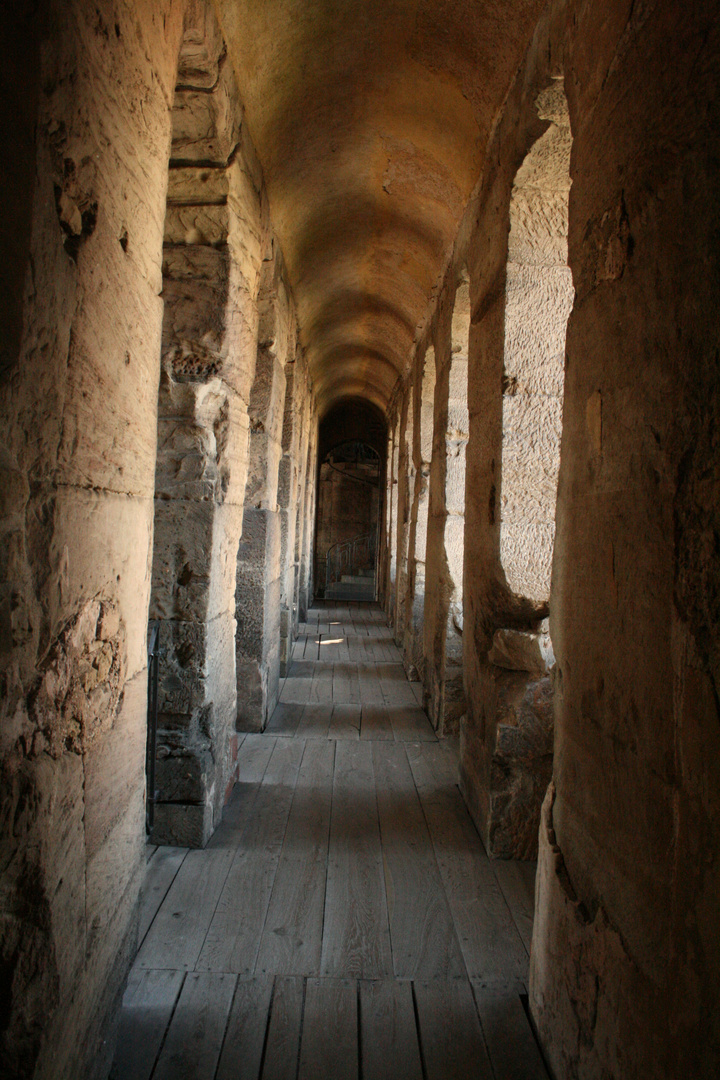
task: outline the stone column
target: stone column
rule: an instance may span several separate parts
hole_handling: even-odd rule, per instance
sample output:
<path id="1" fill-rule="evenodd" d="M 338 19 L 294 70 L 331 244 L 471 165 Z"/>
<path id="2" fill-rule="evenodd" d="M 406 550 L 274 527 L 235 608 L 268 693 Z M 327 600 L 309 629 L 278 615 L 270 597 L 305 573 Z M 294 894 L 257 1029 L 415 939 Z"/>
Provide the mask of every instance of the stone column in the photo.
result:
<path id="1" fill-rule="evenodd" d="M 302 421 L 306 387 L 304 358 L 297 345 L 294 359 L 286 365 L 286 391 L 284 407 L 282 438 L 282 457 L 280 463 L 278 487 L 278 502 L 281 526 L 281 622 L 280 675 L 286 675 L 291 661 L 292 647 L 296 632 L 295 559 L 295 538 L 297 523 L 297 503 L 299 487 L 298 461 L 301 443 Z"/>
<path id="2" fill-rule="evenodd" d="M 257 363 L 249 407 L 250 441 L 242 536 L 238 552 L 236 587 L 236 618 L 237 728 L 243 731 L 261 731 L 276 705 L 279 677 L 281 565 L 280 516 L 277 504 L 278 475 L 282 452 L 281 439 L 286 384 L 284 368 L 290 346 L 294 347 L 295 323 L 282 275 L 281 261 L 277 258 L 266 261 L 259 299 L 260 319 Z"/>
<path id="3" fill-rule="evenodd" d="M 397 538 L 397 564 L 395 604 L 393 622 L 395 643 L 402 649 L 404 642 L 405 612 L 407 594 L 408 554 L 410 523 L 415 477 L 415 472 L 412 453 L 413 441 L 413 421 L 412 392 L 411 388 L 406 387 L 401 400 L 400 413 L 400 440 L 398 470 L 398 489 Z"/>
<path id="4" fill-rule="evenodd" d="M 154 842 L 202 847 L 217 824 L 234 773 L 236 756 L 235 587 L 237 548 L 242 529 L 248 446 L 248 405 L 257 349 L 257 290 L 267 228 L 260 173 L 244 128 L 234 79 L 218 33 L 202 55 L 196 50 L 176 92 L 173 110 L 173 138 L 163 261 L 164 314 L 155 499 L 155 530 L 150 618 L 160 621 L 161 658 L 156 779 L 157 798 L 153 833 Z"/>
<path id="5" fill-rule="evenodd" d="M 413 429 L 412 456 L 415 479 L 409 529 L 407 589 L 403 651 L 405 669 L 411 679 L 421 679 L 424 668 L 424 641 L 423 624 L 425 600 L 425 566 L 428 520 L 429 478 L 433 441 L 433 419 L 436 372 L 434 347 L 430 344 L 417 360 L 413 385 Z"/>
<path id="6" fill-rule="evenodd" d="M 2 1023 L 0 1072 L 23 1077 L 79 1077 L 108 1075 L 113 1049 L 110 1024 L 136 947 L 138 893 L 145 867 L 145 752 L 147 721 L 147 632 L 162 305 L 161 258 L 172 97 L 182 34 L 182 4 L 141 0 L 132 5 L 50 0 L 40 16 L 25 4 L 4 12 L 3 50 L 8 96 L 2 103 L 6 225 L 0 244 L 11 296 L 3 287 L 3 338 L 0 350 L 0 770 L 2 897 Z"/>
<path id="7" fill-rule="evenodd" d="M 438 374 L 435 391 L 435 430 L 430 480 L 430 512 L 428 532 L 428 553 L 427 598 L 425 608 L 425 648 L 427 660 L 424 674 L 426 707 L 437 731 L 454 731 L 465 710 L 462 657 L 464 536 L 465 532 L 465 459 L 468 434 L 467 378 L 470 307 L 469 285 L 464 281 L 456 289 L 449 331 L 445 330 L 445 340 L 438 350 Z"/>
<path id="8" fill-rule="evenodd" d="M 387 468 L 388 481 L 387 486 L 387 567 L 386 590 L 384 600 L 385 611 L 390 620 L 395 609 L 397 566 L 398 512 L 398 500 L 399 438 L 400 434 L 399 417 L 396 417 L 390 428 L 389 453 Z"/>
<path id="9" fill-rule="evenodd" d="M 314 407 L 310 413 L 309 437 L 306 473 L 303 521 L 303 536 L 301 552 L 299 603 L 299 621 L 305 621 L 308 608 L 313 598 L 313 554 L 315 535 L 315 519 L 317 484 L 317 462 L 318 426 Z"/>
<path id="10" fill-rule="evenodd" d="M 309 462 L 311 400 L 308 388 L 307 371 L 303 369 L 302 407 L 300 425 L 300 435 L 297 451 L 297 493 L 294 537 L 293 576 L 293 632 L 296 636 L 301 617 L 301 570 L 303 546 L 305 537 L 305 511 L 309 496 L 307 485 L 307 477 Z"/>
<path id="11" fill-rule="evenodd" d="M 720 134 L 715 105 L 720 63 L 717 4 L 693 1 L 650 9 L 642 21 L 608 23 L 591 3 L 573 4 L 566 77 L 573 135 L 569 260 L 577 293 L 567 332 L 567 360 L 550 625 L 556 657 L 554 782 L 546 799 L 541 826 L 529 1004 L 550 1066 L 557 1075 L 714 1078 L 720 1067 L 718 898 L 720 894 L 720 559 L 720 325 L 718 321 L 720 200 L 716 181 Z"/>

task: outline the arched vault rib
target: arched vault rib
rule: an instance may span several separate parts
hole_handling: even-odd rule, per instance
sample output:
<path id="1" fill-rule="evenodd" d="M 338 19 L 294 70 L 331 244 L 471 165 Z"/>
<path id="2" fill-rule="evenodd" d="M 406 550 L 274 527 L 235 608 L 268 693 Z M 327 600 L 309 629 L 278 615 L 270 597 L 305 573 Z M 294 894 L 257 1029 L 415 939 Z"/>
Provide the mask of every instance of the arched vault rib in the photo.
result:
<path id="1" fill-rule="evenodd" d="M 367 400 L 386 412 L 394 389 L 397 383 L 398 373 L 394 366 L 385 358 L 378 354 L 367 354 L 359 351 L 355 356 L 345 359 L 343 363 L 324 367 L 314 379 L 314 384 L 320 413 L 327 411 L 332 405 L 343 398 L 350 396 Z"/>
<path id="2" fill-rule="evenodd" d="M 326 402 L 349 393 L 365 393 L 384 408 L 390 396 L 391 373 L 407 370 L 415 337 L 453 243 L 465 205 L 480 175 L 487 136 L 526 46 L 544 0 L 509 0 L 503 5 L 479 4 L 474 0 L 446 4 L 433 0 L 396 0 L 370 5 L 364 0 L 331 0 L 313 5 L 300 0 L 215 0 L 246 110 L 245 118 L 263 169 L 274 228 L 279 238 L 296 300 L 301 336 L 316 383 Z"/>

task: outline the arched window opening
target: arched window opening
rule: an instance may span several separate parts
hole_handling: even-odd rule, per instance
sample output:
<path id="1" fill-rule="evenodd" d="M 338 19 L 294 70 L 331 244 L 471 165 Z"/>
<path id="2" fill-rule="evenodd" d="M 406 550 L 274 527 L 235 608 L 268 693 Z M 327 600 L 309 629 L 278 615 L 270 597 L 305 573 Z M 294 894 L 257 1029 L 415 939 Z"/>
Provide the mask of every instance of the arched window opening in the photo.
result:
<path id="1" fill-rule="evenodd" d="M 487 699 L 494 719 L 487 732 L 490 787 L 486 833 L 489 852 L 503 858 L 527 859 L 535 857 L 542 801 L 553 773 L 553 653 L 546 616 L 549 609 L 562 424 L 566 325 L 575 295 L 567 262 L 567 242 L 571 135 L 562 81 L 556 80 L 536 98 L 537 115 L 549 123 L 544 133 L 533 143 L 516 175 L 510 199 L 502 385 L 502 441 L 499 538 L 500 564 L 512 596 L 504 598 L 505 612 L 511 611 L 510 620 L 498 623 L 488 655 L 490 670 Z"/>
<path id="2" fill-rule="evenodd" d="M 534 143 L 516 174 L 510 205 L 510 227 L 507 269 L 503 390 L 503 434 L 500 502 L 500 560 L 510 589 L 516 595 L 541 603 L 549 601 L 555 525 L 555 509 L 561 440 L 566 326 L 574 296 L 571 273 L 567 263 L 568 206 L 570 183 L 569 168 L 571 141 L 567 104 L 560 80 L 538 95 L 537 110 L 540 118 L 550 122 L 546 132 Z"/>

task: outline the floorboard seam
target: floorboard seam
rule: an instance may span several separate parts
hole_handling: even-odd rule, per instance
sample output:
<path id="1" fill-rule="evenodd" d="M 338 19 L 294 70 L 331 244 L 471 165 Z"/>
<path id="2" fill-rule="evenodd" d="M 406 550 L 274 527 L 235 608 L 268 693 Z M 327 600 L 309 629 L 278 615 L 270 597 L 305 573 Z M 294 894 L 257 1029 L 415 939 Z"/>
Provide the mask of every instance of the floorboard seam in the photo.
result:
<path id="1" fill-rule="evenodd" d="M 149 1076 L 149 1080 L 153 1080 L 169 1034 L 184 987 L 188 972 L 184 971 L 182 974 L 180 985 L 166 1026 Z M 170 970 L 181 970 L 179 969 L 167 969 Z"/>
<path id="2" fill-rule="evenodd" d="M 415 989 L 415 980 L 411 980 L 411 992 L 419 1055 L 423 1080 L 428 1080 L 427 1068 L 425 1058 L 418 1007 Z"/>
<path id="3" fill-rule="evenodd" d="M 332 819 L 333 813 L 335 788 L 334 784 L 335 776 L 335 769 L 337 753 L 337 741 L 335 741 L 332 758 L 332 773 L 330 789 L 330 805 L 328 819 L 328 835 L 325 862 L 325 887 L 323 895 L 323 911 L 321 932 L 320 939 L 320 958 L 318 970 L 320 975 L 322 972 L 322 958 L 324 949 L 325 929 L 330 862 L 330 844 L 332 833 Z"/>

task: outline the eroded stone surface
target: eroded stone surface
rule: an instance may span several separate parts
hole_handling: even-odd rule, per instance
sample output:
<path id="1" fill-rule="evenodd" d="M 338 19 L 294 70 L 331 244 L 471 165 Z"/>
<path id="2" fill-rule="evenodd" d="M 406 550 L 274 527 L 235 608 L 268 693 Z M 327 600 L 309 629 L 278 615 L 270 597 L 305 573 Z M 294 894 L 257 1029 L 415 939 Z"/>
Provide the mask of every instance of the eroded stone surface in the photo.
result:
<path id="1" fill-rule="evenodd" d="M 553 666 L 555 661 L 547 620 L 539 632 L 535 632 L 501 629 L 495 632 L 488 658 L 490 663 L 502 668 L 540 674 L 548 672 Z"/>

